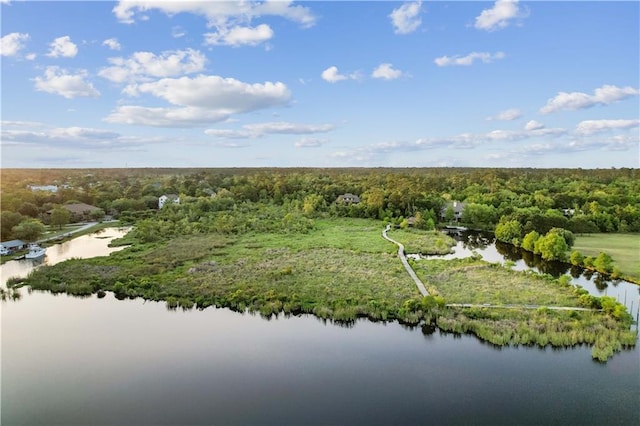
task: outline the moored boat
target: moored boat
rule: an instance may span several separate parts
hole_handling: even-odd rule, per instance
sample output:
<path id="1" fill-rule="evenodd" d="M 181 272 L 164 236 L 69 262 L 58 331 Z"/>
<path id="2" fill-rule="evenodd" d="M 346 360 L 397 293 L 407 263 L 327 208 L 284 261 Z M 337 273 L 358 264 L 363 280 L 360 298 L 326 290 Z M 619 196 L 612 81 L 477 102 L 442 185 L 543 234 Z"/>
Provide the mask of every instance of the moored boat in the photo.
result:
<path id="1" fill-rule="evenodd" d="M 28 253 L 25 254 L 25 258 L 28 259 L 36 259 L 40 258 L 44 256 L 46 252 L 46 249 L 41 247 L 38 245 L 34 243 L 33 243 L 29 245 L 29 249 Z"/>

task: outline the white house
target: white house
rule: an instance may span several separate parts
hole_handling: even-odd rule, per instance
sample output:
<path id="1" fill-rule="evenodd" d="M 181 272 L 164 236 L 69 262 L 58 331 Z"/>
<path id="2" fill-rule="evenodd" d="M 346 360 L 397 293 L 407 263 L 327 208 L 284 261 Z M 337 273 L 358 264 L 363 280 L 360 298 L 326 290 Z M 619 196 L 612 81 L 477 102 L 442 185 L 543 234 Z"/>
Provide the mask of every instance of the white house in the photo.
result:
<path id="1" fill-rule="evenodd" d="M 58 185 L 31 185 L 27 186 L 34 192 L 39 191 L 44 191 L 53 193 L 57 193 L 58 189 Z"/>
<path id="2" fill-rule="evenodd" d="M 167 202 L 171 202 L 175 204 L 179 204 L 180 203 L 180 199 L 178 195 L 176 194 L 165 194 L 161 196 L 160 195 L 158 202 L 158 209 L 162 209 Z"/>
<path id="3" fill-rule="evenodd" d="M 339 195 L 336 201 L 338 203 L 352 204 L 352 203 L 356 204 L 360 202 L 360 196 L 349 193 L 344 193 L 346 194 Z"/>

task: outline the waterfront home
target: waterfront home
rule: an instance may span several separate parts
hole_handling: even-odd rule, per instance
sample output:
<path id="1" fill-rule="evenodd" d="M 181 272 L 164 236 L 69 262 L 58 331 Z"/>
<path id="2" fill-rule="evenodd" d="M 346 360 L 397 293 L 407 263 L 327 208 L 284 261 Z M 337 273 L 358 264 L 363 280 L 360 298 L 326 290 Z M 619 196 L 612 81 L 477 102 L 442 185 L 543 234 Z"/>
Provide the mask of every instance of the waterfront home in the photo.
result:
<path id="1" fill-rule="evenodd" d="M 0 255 L 8 255 L 18 250 L 20 250 L 24 249 L 26 244 L 21 240 L 11 240 L 4 242 L 0 243 Z"/>
<path id="2" fill-rule="evenodd" d="M 461 220 L 462 214 L 465 208 L 466 204 L 458 201 L 453 201 L 446 204 L 440 211 L 440 217 L 441 221 L 446 221 L 446 214 L 450 207 L 453 211 L 453 221 L 458 222 Z"/>

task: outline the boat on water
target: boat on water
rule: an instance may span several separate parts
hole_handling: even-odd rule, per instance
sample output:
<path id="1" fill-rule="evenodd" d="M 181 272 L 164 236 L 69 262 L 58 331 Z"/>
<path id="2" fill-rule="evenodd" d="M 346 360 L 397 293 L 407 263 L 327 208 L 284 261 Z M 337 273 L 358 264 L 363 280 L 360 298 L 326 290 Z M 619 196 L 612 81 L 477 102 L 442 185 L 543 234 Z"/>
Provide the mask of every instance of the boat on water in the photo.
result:
<path id="1" fill-rule="evenodd" d="M 36 259 L 40 258 L 44 256 L 46 252 L 46 249 L 41 247 L 37 244 L 30 244 L 28 253 L 25 254 L 25 259 Z"/>

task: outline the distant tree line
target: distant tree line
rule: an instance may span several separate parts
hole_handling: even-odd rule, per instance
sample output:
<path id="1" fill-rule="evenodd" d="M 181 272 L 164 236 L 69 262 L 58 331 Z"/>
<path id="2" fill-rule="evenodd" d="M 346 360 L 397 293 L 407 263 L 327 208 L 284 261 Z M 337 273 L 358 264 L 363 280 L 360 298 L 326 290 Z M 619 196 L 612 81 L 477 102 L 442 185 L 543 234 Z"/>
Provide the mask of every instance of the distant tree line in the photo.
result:
<path id="1" fill-rule="evenodd" d="M 262 168 L 253 169 L 1 169 L 2 241 L 14 237 L 13 228 L 26 220 L 35 219 L 45 223 L 52 219 L 47 213 L 68 202 L 75 201 L 97 206 L 105 213 L 132 223 L 151 219 L 156 213 L 159 195 L 170 193 L 179 194 L 184 203 L 189 204 L 190 218 L 196 220 L 194 209 L 215 209 L 228 212 L 229 218 L 238 215 L 234 209 L 246 202 L 283 206 L 307 219 L 319 214 L 341 216 L 375 218 L 407 226 L 411 216 L 414 226 L 430 228 L 441 220 L 441 211 L 452 200 L 466 203 L 460 222 L 474 228 L 503 232 L 505 227 L 518 223 L 519 229 L 507 232 L 508 239 L 522 245 L 526 236 L 533 231 L 545 238 L 552 229 L 563 229 L 576 234 L 594 232 L 640 232 L 640 180 L 636 176 L 637 169 L 502 169 L 480 168 L 370 169 Z M 337 196 L 345 193 L 357 194 L 361 201 L 357 203 L 336 203 Z M 28 185 L 59 185 L 58 192 L 32 191 Z"/>

